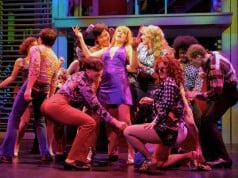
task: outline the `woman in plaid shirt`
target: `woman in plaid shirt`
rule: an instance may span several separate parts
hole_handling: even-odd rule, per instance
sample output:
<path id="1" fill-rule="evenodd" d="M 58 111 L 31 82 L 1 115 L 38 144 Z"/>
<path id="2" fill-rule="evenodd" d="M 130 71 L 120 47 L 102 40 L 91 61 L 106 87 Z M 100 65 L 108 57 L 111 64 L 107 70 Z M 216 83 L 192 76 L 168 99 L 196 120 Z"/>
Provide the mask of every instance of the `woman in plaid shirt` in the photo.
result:
<path id="1" fill-rule="evenodd" d="M 124 130 L 124 134 L 128 142 L 137 150 L 143 154 L 145 158 L 144 162 L 139 165 L 139 171 L 143 172 L 147 172 L 150 168 L 152 164 L 156 164 L 157 168 L 163 168 L 168 167 L 173 164 L 181 160 L 185 159 L 189 159 L 193 160 L 197 155 L 197 151 L 192 151 L 187 153 L 181 154 L 174 154 L 170 155 L 171 148 L 179 144 L 186 138 L 187 134 L 187 128 L 185 125 L 185 120 L 184 103 L 183 98 L 180 91 L 181 84 L 184 84 L 183 73 L 179 63 L 175 58 L 167 56 L 163 57 L 157 57 L 155 64 L 155 72 L 157 80 L 157 88 L 152 91 L 152 98 L 145 97 L 140 100 L 140 104 L 149 104 L 154 105 L 156 112 L 156 116 L 152 122 L 150 123 L 134 125 L 128 127 Z M 160 146 L 156 148 L 155 153 L 153 157 L 146 147 L 144 143 L 152 143 Z"/>

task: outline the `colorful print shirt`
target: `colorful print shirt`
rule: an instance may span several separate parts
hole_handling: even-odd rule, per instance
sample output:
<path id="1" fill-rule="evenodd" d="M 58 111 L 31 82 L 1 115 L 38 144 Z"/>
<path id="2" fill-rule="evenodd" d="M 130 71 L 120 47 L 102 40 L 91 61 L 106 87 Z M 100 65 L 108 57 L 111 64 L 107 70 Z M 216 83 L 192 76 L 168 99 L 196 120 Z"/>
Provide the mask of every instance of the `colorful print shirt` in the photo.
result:
<path id="1" fill-rule="evenodd" d="M 107 122 L 109 122 L 112 118 L 112 117 L 103 107 L 98 100 L 93 89 L 93 83 L 88 77 L 84 70 L 80 72 L 77 72 L 72 75 L 68 78 L 65 83 L 57 92 L 67 97 L 68 97 L 69 101 L 74 105 L 77 105 L 82 107 L 85 106 L 91 109 Z"/>
<path id="2" fill-rule="evenodd" d="M 154 55 L 149 53 L 147 46 L 146 46 L 142 43 L 140 43 L 137 48 L 137 52 L 138 58 L 141 64 L 144 64 L 142 65 L 146 66 L 146 71 L 145 71 L 146 73 L 151 75 L 152 76 L 154 72 L 154 67 L 155 59 Z M 162 57 L 166 55 L 170 55 L 171 53 L 171 49 L 165 49 L 161 50 L 161 51 L 159 55 L 160 56 Z"/>
<path id="3" fill-rule="evenodd" d="M 144 64 L 142 65 L 146 66 L 146 70 L 145 72 L 151 75 L 153 75 L 154 71 L 154 65 L 155 59 L 153 54 L 149 54 L 148 49 L 146 46 L 141 43 L 140 43 L 137 49 L 138 54 L 138 58 L 141 64 Z"/>
<path id="4" fill-rule="evenodd" d="M 191 90 L 195 91 L 200 92 L 203 84 L 203 79 L 199 77 L 199 73 L 202 72 L 202 68 L 198 68 L 189 63 L 183 68 L 184 75 L 185 87 L 186 92 L 187 91 L 191 91 Z"/>
<path id="5" fill-rule="evenodd" d="M 59 63 L 58 59 L 56 55 L 52 49 L 47 47 L 43 45 L 39 45 L 37 46 L 32 46 L 30 49 L 30 63 L 29 72 L 28 76 L 36 76 L 37 78 L 37 82 L 47 85 L 51 85 L 52 83 L 56 82 L 58 69 L 59 67 Z"/>

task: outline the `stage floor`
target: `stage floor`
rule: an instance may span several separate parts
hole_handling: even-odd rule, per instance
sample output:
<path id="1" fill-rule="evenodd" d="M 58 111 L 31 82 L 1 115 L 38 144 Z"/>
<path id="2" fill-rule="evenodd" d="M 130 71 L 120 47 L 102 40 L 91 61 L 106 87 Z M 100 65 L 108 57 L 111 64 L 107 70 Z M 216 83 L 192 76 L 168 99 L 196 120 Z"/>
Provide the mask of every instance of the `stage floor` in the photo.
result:
<path id="1" fill-rule="evenodd" d="M 140 178 L 156 177 L 165 178 L 213 178 L 238 178 L 238 145 L 226 145 L 233 160 L 233 165 L 231 169 L 223 169 L 225 168 L 214 169 L 211 171 L 206 171 L 201 172 L 197 171 L 192 171 L 185 167 L 166 170 L 157 170 L 153 171 L 148 174 L 144 174 L 137 172 L 133 165 L 129 166 L 126 165 L 126 155 L 125 150 L 127 149 L 122 149 L 119 157 L 119 161 L 111 163 L 106 161 L 108 156 L 104 153 L 98 153 L 96 156 L 96 160 L 97 160 L 104 164 L 98 164 L 97 162 L 93 164 L 92 170 L 88 171 L 65 171 L 63 168 L 63 164 L 59 164 L 54 161 L 48 164 L 42 164 L 39 160 L 39 155 L 29 154 L 32 144 L 32 140 L 31 136 L 27 136 L 23 141 L 20 153 L 19 158 L 15 158 L 13 164 L 4 164 L 0 163 L 0 178 L 19 178 L 17 177 L 26 178 L 73 178 L 77 177 L 84 178 L 110 178 L 108 177 L 133 178 L 133 177 Z M 0 134 L 0 144 L 3 137 L 3 134 Z"/>

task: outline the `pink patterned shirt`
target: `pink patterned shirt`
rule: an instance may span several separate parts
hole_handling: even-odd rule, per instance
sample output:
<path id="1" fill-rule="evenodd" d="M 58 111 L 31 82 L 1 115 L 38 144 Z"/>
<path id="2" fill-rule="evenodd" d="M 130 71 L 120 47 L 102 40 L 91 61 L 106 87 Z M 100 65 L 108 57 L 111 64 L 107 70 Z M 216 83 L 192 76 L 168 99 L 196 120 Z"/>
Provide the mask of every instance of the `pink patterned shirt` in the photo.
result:
<path id="1" fill-rule="evenodd" d="M 48 93 L 53 85 L 56 84 L 57 77 L 57 73 L 59 69 L 59 61 L 56 55 L 52 49 L 43 45 L 39 45 L 37 46 L 32 46 L 30 49 L 30 57 L 31 55 L 30 61 L 29 72 L 28 77 L 33 76 L 37 77 L 37 79 L 34 85 L 34 89 L 36 89 L 46 93 Z"/>
<path id="2" fill-rule="evenodd" d="M 28 76 L 35 76 L 38 78 L 37 79 L 36 83 L 50 86 L 53 82 L 54 84 L 57 78 L 57 74 L 59 67 L 59 63 L 58 59 L 56 55 L 52 49 L 43 45 L 38 45 L 36 46 L 32 46 L 30 49 L 30 57 L 31 55 L 30 62 L 29 72 Z"/>

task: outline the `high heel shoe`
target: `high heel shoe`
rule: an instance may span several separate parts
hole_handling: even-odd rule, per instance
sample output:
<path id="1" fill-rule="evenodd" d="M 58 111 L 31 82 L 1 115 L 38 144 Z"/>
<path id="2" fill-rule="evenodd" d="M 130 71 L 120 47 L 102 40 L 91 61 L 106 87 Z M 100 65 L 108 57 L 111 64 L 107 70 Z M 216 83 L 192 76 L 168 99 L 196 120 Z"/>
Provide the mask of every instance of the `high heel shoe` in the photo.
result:
<path id="1" fill-rule="evenodd" d="M 192 169 L 190 170 L 197 171 L 209 171 L 213 169 L 208 165 L 203 163 L 205 162 L 203 161 L 201 161 L 197 155 L 197 152 L 195 151 L 191 151 L 192 156 L 190 162 L 189 160 L 188 166 Z"/>
<path id="2" fill-rule="evenodd" d="M 211 171 L 212 169 L 210 166 L 196 161 L 197 160 L 190 160 L 189 164 L 189 168 L 190 166 L 191 170 L 196 171 Z"/>
<path id="3" fill-rule="evenodd" d="M 18 157 L 19 155 L 19 146 L 20 148 L 19 144 L 17 147 L 17 144 L 14 148 L 14 157 Z"/>
<path id="4" fill-rule="evenodd" d="M 19 152 L 18 151 L 14 151 L 14 157 L 18 157 L 19 156 Z"/>
<path id="5" fill-rule="evenodd" d="M 127 162 L 125 163 L 128 165 L 134 165 L 134 159 L 132 158 L 128 158 Z"/>
<path id="6" fill-rule="evenodd" d="M 148 173 L 151 167 L 152 163 L 152 161 L 150 160 L 144 160 L 144 161 L 140 167 L 138 169 L 139 173 L 140 172 Z"/>
<path id="7" fill-rule="evenodd" d="M 64 163 L 64 169 L 67 170 L 73 170 L 86 171 L 91 169 L 91 168 L 90 164 L 83 162 L 75 160 L 75 161 L 71 163 L 65 162 Z"/>
<path id="8" fill-rule="evenodd" d="M 135 155 L 134 152 L 129 154 L 128 152 L 128 156 L 126 164 L 129 165 L 134 165 L 135 161 L 134 160 Z"/>
<path id="9" fill-rule="evenodd" d="M 96 151 L 94 147 L 92 145 L 89 149 L 89 154 L 88 152 L 87 159 L 88 163 L 92 162 L 96 154 Z"/>

